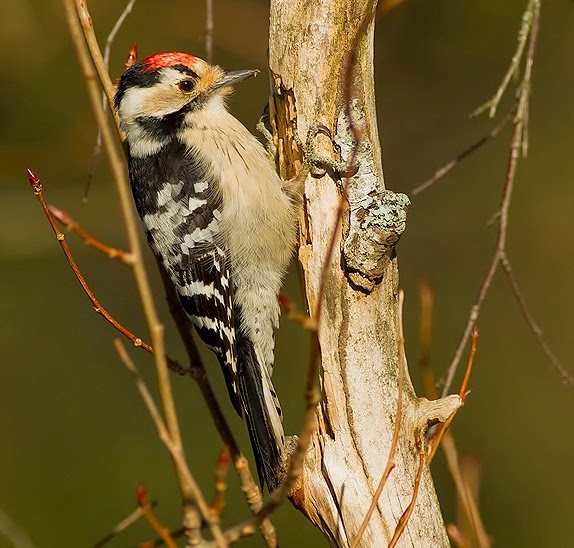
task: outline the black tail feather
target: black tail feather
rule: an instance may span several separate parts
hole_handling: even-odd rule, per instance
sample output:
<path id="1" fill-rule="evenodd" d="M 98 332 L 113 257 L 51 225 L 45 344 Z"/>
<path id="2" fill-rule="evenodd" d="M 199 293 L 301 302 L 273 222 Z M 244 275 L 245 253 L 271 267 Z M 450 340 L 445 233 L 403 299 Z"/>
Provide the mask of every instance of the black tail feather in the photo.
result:
<path id="1" fill-rule="evenodd" d="M 259 477 L 262 488 L 266 485 L 271 492 L 279 485 L 284 474 L 284 463 L 282 459 L 282 451 L 277 445 L 265 407 L 265 400 L 260 368 L 257 362 L 253 346 L 249 340 L 240 336 L 238 342 L 239 372 L 239 383 L 242 402 L 244 409 L 251 443 L 256 462 Z"/>

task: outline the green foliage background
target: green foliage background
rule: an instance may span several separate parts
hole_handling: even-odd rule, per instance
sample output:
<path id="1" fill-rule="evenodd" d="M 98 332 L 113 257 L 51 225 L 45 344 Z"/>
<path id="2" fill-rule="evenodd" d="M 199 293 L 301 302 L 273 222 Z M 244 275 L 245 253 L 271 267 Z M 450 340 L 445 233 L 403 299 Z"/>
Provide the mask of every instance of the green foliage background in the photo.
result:
<path id="1" fill-rule="evenodd" d="M 24 168 L 31 167 L 43 179 L 48 200 L 71 213 L 88 229 L 117 247 L 126 243 L 105 158 L 100 160 L 88 205 L 80 202 L 96 130 L 58 0 L 4 0 L 0 31 L 0 120 L 0 507 L 41 547 L 90 546 L 135 507 L 135 485 L 141 480 L 158 503 L 158 514 L 167 525 L 177 526 L 179 501 L 171 465 L 131 381 L 110 344 L 116 334 L 89 308 L 28 186 Z M 527 328 L 503 276 L 497 276 L 480 320 L 481 338 L 468 403 L 452 427 L 461 451 L 477 456 L 483 471 L 481 507 L 486 525 L 497 546 L 571 546 L 574 439 L 571 425 L 574 409 L 574 388 L 562 385 Z M 469 121 L 467 115 L 494 92 L 512 56 L 524 0 L 410 0 L 378 23 L 376 58 L 380 127 L 387 187 L 407 192 L 493 126 L 487 119 Z M 520 163 L 511 214 L 509 252 L 526 298 L 555 350 L 572 372 L 574 303 L 573 187 L 574 5 L 564 0 L 544 1 L 531 107 L 530 156 Z M 432 361 L 439 376 L 450 360 L 493 249 L 496 229 L 486 224 L 497 209 L 504 180 L 510 134 L 508 130 L 412 203 L 406 232 L 398 247 L 402 287 L 406 290 L 407 348 L 412 376 L 419 385 L 417 280 L 425 276 L 433 282 L 436 304 Z M 112 73 L 118 76 L 131 43 L 136 40 L 142 57 L 160 50 L 181 50 L 203 55 L 204 2 L 139 0 L 117 39 L 112 56 Z M 266 63 L 268 4 L 258 0 L 215 0 L 215 61 L 229 68 L 263 68 Z M 146 334 L 130 273 L 69 237 L 73 251 L 93 290 L 115 316 L 138 334 Z M 212 469 L 221 446 L 192 381 L 173 378 L 190 462 L 208 496 L 212 491 Z M 287 432 L 295 432 L 301 423 L 307 338 L 295 325 L 285 321 L 278 336 L 276 384 L 285 408 Z M 287 504 L 274 517 L 282 546 L 322 546 L 326 542 Z M 264 76 L 240 85 L 230 108 L 252 129 L 266 100 L 267 82 Z M 446 521 L 455 520 L 453 488 L 440 455 L 432 466 Z M 94 21 L 102 41 L 123 8 L 124 2 L 91 1 Z M 232 475 L 225 523 L 245 518 L 248 512 Z M 109 546 L 131 546 L 151 535 L 145 524 L 138 524 Z M 183 356 L 154 277 L 172 355 Z M 130 350 L 145 377 L 153 384 L 151 360 L 144 352 Z M 248 445 L 243 426 L 226 403 L 225 407 L 245 449 Z M 284 291 L 300 299 L 295 268 Z M 219 371 L 214 366 L 212 376 L 225 401 Z M 11 545 L 0 534 L 0 547 Z M 259 546 L 259 538 L 245 544 Z"/>

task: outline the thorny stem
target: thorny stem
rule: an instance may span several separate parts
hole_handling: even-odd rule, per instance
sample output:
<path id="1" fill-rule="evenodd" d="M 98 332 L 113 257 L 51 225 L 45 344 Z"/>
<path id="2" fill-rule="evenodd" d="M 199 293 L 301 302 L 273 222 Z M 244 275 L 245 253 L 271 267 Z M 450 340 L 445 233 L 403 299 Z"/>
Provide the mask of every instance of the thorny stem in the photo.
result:
<path id="1" fill-rule="evenodd" d="M 132 269 L 152 341 L 158 386 L 164 415 L 171 441 L 177 449 L 176 454 L 181 455 L 181 459 L 173 458 L 183 499 L 185 527 L 189 532 L 191 543 L 198 543 L 201 537 L 201 519 L 198 513 L 198 508 L 207 507 L 202 494 L 193 481 L 189 481 L 191 474 L 186 464 L 165 352 L 163 334 L 164 328 L 158 317 L 143 260 L 137 222 L 131 201 L 131 195 L 123 161 L 116 147 L 113 135 L 101 105 L 94 66 L 98 67 L 101 81 L 107 96 L 110 107 L 113 107 L 113 86 L 104 65 L 100 50 L 96 40 L 86 3 L 82 0 L 64 0 L 64 5 L 71 34 L 87 84 L 88 91 L 97 122 L 102 132 L 102 140 L 108 155 L 113 176 L 115 180 L 131 253 L 135 259 Z M 224 546 L 225 542 L 218 524 L 213 524 L 209 514 L 202 516 L 208 524 L 218 546 Z"/>

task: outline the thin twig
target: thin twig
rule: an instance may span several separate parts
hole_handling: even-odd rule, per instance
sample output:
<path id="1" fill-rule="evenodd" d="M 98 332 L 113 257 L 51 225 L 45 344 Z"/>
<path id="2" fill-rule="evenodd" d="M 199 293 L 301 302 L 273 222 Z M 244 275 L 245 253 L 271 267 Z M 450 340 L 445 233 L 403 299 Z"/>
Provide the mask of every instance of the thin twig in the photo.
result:
<path id="1" fill-rule="evenodd" d="M 75 260 L 67 243 L 64 235 L 52 217 L 52 213 L 44 198 L 43 191 L 42 182 L 29 168 L 27 171 L 29 181 L 40 204 L 64 253 L 73 272 L 92 304 L 94 311 L 100 315 L 122 334 L 132 341 L 134 346 L 142 348 L 148 352 L 153 354 L 153 348 L 122 325 L 104 308 L 89 287 Z"/>
<path id="2" fill-rule="evenodd" d="M 112 29 L 106 39 L 103 56 L 104 66 L 109 72 L 109 62 L 111 51 L 112 46 L 116 36 L 121 27 L 126 19 L 131 13 L 135 4 L 136 0 L 129 0 L 124 9 L 116 21 Z"/>
<path id="3" fill-rule="evenodd" d="M 489 548 L 490 542 L 482 521 L 478 508 L 476 500 L 469 494 L 460 469 L 455 442 L 450 430 L 446 430 L 444 435 L 441 446 L 445 454 L 447 465 L 454 482 L 458 497 L 468 521 L 474 528 L 474 532 L 479 548 Z M 431 367 L 430 346 L 432 323 L 433 293 L 428 283 L 421 283 L 419 288 L 421 304 L 421 320 L 420 337 L 421 355 L 420 362 L 423 378 L 423 383 L 426 397 L 430 400 L 436 400 L 438 395 L 433 371 Z M 468 383 L 468 375 L 465 375 L 466 381 L 465 387 L 458 392 L 466 393 L 466 387 Z M 429 464 L 433 458 L 429 456 Z M 467 372 L 470 369 L 467 364 Z"/>
<path id="4" fill-rule="evenodd" d="M 124 163 L 117 149 L 113 135 L 99 100 L 99 94 L 94 65 L 98 68 L 101 83 L 106 93 L 110 107 L 113 107 L 113 86 L 103 63 L 101 52 L 97 43 L 86 3 L 82 0 L 64 0 L 70 33 L 77 51 L 81 67 L 86 80 L 90 98 L 97 122 L 102 132 L 103 143 L 107 153 L 119 196 L 120 205 L 126 228 L 130 251 L 134 258 L 132 269 L 154 349 L 154 362 L 162 407 L 169 433 L 179 452 L 184 453 L 165 352 L 163 334 L 164 328 L 159 319 L 154 303 L 150 285 L 143 261 L 141 246 L 139 239 L 139 226 L 134 213 L 130 190 Z M 196 509 L 208 506 L 199 502 L 205 497 L 197 487 L 184 458 L 179 461 L 174 461 L 180 487 L 183 497 L 184 525 L 189 532 L 191 542 L 199 542 L 201 537 L 201 519 Z M 200 516 L 208 523 L 215 540 L 221 547 L 225 544 L 218 524 L 212 524 L 209 514 Z"/>
<path id="5" fill-rule="evenodd" d="M 185 456 L 182 447 L 173 438 L 145 382 L 141 377 L 123 344 L 119 339 L 114 339 L 114 345 L 122 362 L 133 376 L 137 388 L 141 397 L 145 404 L 157 430 L 159 437 L 170 453 L 180 472 L 184 477 L 186 485 L 193 491 L 195 498 L 195 502 L 201 514 L 208 525 L 214 537 L 215 542 L 217 546 L 224 547 L 227 545 L 222 535 L 218 520 L 214 520 L 211 511 L 200 490 L 199 486 L 190 471 L 185 460 Z"/>
<path id="6" fill-rule="evenodd" d="M 540 0 L 529 0 L 522 17 L 522 23 L 518 35 L 517 46 L 513 57 L 506 73 L 495 95 L 488 101 L 475 110 L 471 116 L 477 116 L 488 110 L 490 118 L 494 117 L 500 101 L 510 82 L 511 78 L 517 74 L 522 60 L 529 35 L 532 31 L 533 25 L 539 23 L 534 21 L 538 14 L 535 15 L 535 11 L 539 11 L 540 7 Z"/>
<path id="7" fill-rule="evenodd" d="M 217 518 L 221 520 L 221 516 L 225 503 L 225 497 L 228 487 L 227 477 L 229 468 L 230 456 L 229 449 L 225 446 L 220 453 L 216 466 L 214 475 L 215 477 L 214 486 L 215 490 L 213 502 L 211 506 L 212 511 Z"/>
<path id="8" fill-rule="evenodd" d="M 209 64 L 213 64 L 213 37 L 214 27 L 213 4 L 213 0 L 206 0 L 206 10 L 205 33 L 205 44 L 206 60 Z"/>
<path id="9" fill-rule="evenodd" d="M 128 266 L 132 266 L 133 259 L 126 251 L 112 247 L 102 242 L 83 229 L 78 222 L 73 219 L 65 212 L 59 208 L 49 204 L 48 208 L 52 216 L 69 231 L 77 235 L 86 245 L 95 249 L 105 254 L 108 258 L 117 260 Z"/>
<path id="10" fill-rule="evenodd" d="M 103 57 L 105 69 L 109 72 L 109 61 L 113 42 L 117 34 L 127 17 L 131 12 L 136 1 L 137 0 L 129 0 L 106 39 Z M 101 154 L 102 142 L 101 130 L 98 127 L 98 130 L 96 142 L 90 163 L 84 194 L 84 201 L 87 201 L 87 199 L 97 160 Z M 107 97 L 105 92 L 102 92 L 102 107 L 106 112 L 107 106 Z"/>
<path id="11" fill-rule="evenodd" d="M 414 196 L 422 192 L 432 185 L 440 179 L 453 168 L 489 141 L 495 138 L 515 116 L 515 111 L 513 109 L 505 115 L 501 121 L 487 134 L 474 143 L 449 162 L 435 172 L 432 177 L 412 189 L 410 194 Z"/>
<path id="12" fill-rule="evenodd" d="M 516 101 L 516 115 L 514 119 L 514 129 L 511 143 L 505 184 L 501 200 L 500 212 L 498 218 L 498 235 L 495 250 L 486 275 L 469 315 L 463 334 L 458 344 L 453 358 L 448 368 L 446 378 L 442 392 L 443 397 L 447 394 L 450 388 L 463 353 L 479 315 L 481 307 L 488 293 L 494 276 L 506 255 L 506 246 L 508 227 L 509 212 L 518 161 L 521 151 L 524 152 L 524 141 L 527 136 L 527 131 L 525 125 L 528 120 L 529 100 L 534 56 L 536 47 L 539 27 L 540 9 L 540 0 L 530 0 L 522 20 L 528 20 L 529 37 L 524 74 L 519 86 Z M 564 381 L 574 385 L 574 379 L 552 353 L 554 357 L 553 364 L 561 375 Z M 546 353 L 547 344 L 542 346 Z"/>
<path id="13" fill-rule="evenodd" d="M 460 496 L 457 496 L 457 508 L 456 517 L 457 529 L 460 536 L 465 542 L 465 546 L 476 546 L 480 548 L 490 548 L 491 541 L 484 530 L 484 537 L 477 537 L 476 523 L 468 519 L 464 506 L 464 501 L 460 500 Z M 471 455 L 463 455 L 460 460 L 461 475 L 470 498 L 478 502 L 480 498 L 480 487 L 481 473 L 479 460 L 475 457 Z"/>
<path id="14" fill-rule="evenodd" d="M 109 312 L 101 303 L 90 288 L 84 276 L 78 266 L 63 234 L 54 220 L 52 215 L 57 208 L 47 205 L 43 193 L 42 183 L 38 177 L 30 170 L 28 170 L 28 179 L 62 250 L 73 272 L 85 293 L 92 304 L 94 311 L 101 316 L 118 331 L 132 342 L 135 347 L 138 347 L 153 355 L 154 351 L 153 347 L 133 333 L 122 324 L 113 316 Z M 167 356 L 166 359 L 170 370 L 180 375 L 188 375 L 193 376 L 193 372 L 185 368 L 177 361 Z M 98 241 L 103 251 L 109 248 L 109 246 Z M 131 266 L 132 262 L 130 259 L 126 259 L 125 263 Z M 62 214 L 61 210 L 57 210 Z"/>
<path id="15" fill-rule="evenodd" d="M 394 548 L 403 532 L 405 529 L 414 509 L 418 495 L 422 473 L 424 469 L 425 461 L 424 441 L 422 436 L 417 436 L 415 441 L 419 457 L 419 465 L 415 479 L 411 501 L 401 516 L 398 522 L 393 536 L 389 544 L 389 548 Z"/>
<path id="16" fill-rule="evenodd" d="M 398 386 L 397 405 L 394 429 L 391 446 L 386 466 L 378 486 L 374 494 L 369 508 L 365 516 L 357 534 L 350 548 L 357 547 L 361 539 L 377 506 L 381 494 L 391 473 L 395 466 L 395 457 L 398 445 L 400 429 L 402 420 L 402 402 L 404 375 L 406 367 L 405 348 L 403 321 L 404 292 L 400 290 L 398 296 L 398 319 L 397 323 L 398 339 L 398 354 L 399 358 L 398 365 Z"/>
<path id="17" fill-rule="evenodd" d="M 97 40 L 94 29 L 91 16 L 88 9 L 86 0 L 73 0 L 78 19 L 81 25 L 85 42 L 89 50 L 89 54 L 93 62 L 106 97 L 111 112 L 115 112 L 114 105 L 114 101 L 115 87 L 111 79 Z M 66 3 L 70 0 L 63 0 Z"/>
<path id="18" fill-rule="evenodd" d="M 483 548 L 490 548 L 491 543 L 478 508 L 478 503 L 469 490 L 461 471 L 457 448 L 452 434 L 448 430 L 442 440 L 441 446 L 444 452 L 448 467 L 454 482 L 458 498 L 466 515 L 467 519 L 472 525 L 478 547 Z"/>
<path id="19" fill-rule="evenodd" d="M 507 253 L 503 253 L 500 259 L 502 267 L 511 286 L 512 291 L 519 305 L 526 322 L 537 339 L 539 344 L 555 368 L 560 373 L 565 383 L 574 384 L 574 376 L 568 372 L 549 345 L 542 330 L 531 314 L 528 308 L 524 297 L 521 292 L 510 262 L 506 254 Z"/>
<path id="20" fill-rule="evenodd" d="M 92 548 L 101 548 L 111 540 L 114 538 L 143 516 L 145 509 L 143 506 L 138 506 L 138 508 L 125 518 L 119 523 L 107 534 L 94 544 Z M 156 501 L 148 501 L 148 506 L 153 507 L 156 505 Z"/>
<path id="21" fill-rule="evenodd" d="M 419 284 L 419 294 L 421 314 L 420 317 L 419 340 L 420 350 L 419 363 L 421 371 L 423 387 L 426 395 L 429 400 L 435 400 L 438 398 L 434 378 L 434 374 L 431 367 L 431 349 L 434 297 L 432 289 L 428 280 L 422 280 Z"/>
<path id="22" fill-rule="evenodd" d="M 169 529 L 162 524 L 155 514 L 149 502 L 150 502 L 148 492 L 141 482 L 136 489 L 138 504 L 143 510 L 143 515 L 153 529 L 159 536 L 168 548 L 178 548 L 171 534 Z"/>
<path id="23" fill-rule="evenodd" d="M 317 330 L 317 322 L 307 314 L 299 312 L 294 301 L 281 293 L 278 298 L 281 307 L 283 311 L 283 316 L 288 319 L 293 320 L 306 330 L 313 331 Z"/>
<path id="24" fill-rule="evenodd" d="M 474 362 L 474 358 L 476 353 L 479 335 L 478 327 L 474 324 L 472 335 L 470 352 L 464 377 L 459 390 L 459 395 L 462 401 L 462 405 L 464 405 L 468 394 L 468 383 Z M 428 460 L 429 464 L 430 464 L 443 437 L 447 431 L 454 418 L 462 406 L 461 406 L 449 417 L 447 421 L 439 426 L 437 431 L 432 437 L 427 448 Z"/>

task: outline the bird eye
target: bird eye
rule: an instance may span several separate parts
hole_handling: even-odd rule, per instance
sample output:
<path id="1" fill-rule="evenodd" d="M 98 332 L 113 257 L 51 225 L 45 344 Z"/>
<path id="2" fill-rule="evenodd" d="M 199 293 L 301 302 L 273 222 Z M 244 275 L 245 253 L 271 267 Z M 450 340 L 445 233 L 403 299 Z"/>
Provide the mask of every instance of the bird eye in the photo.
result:
<path id="1" fill-rule="evenodd" d="M 189 80 L 184 80 L 180 82 L 179 82 L 178 86 L 181 91 L 185 92 L 189 92 L 193 90 L 194 85 L 193 81 Z"/>

